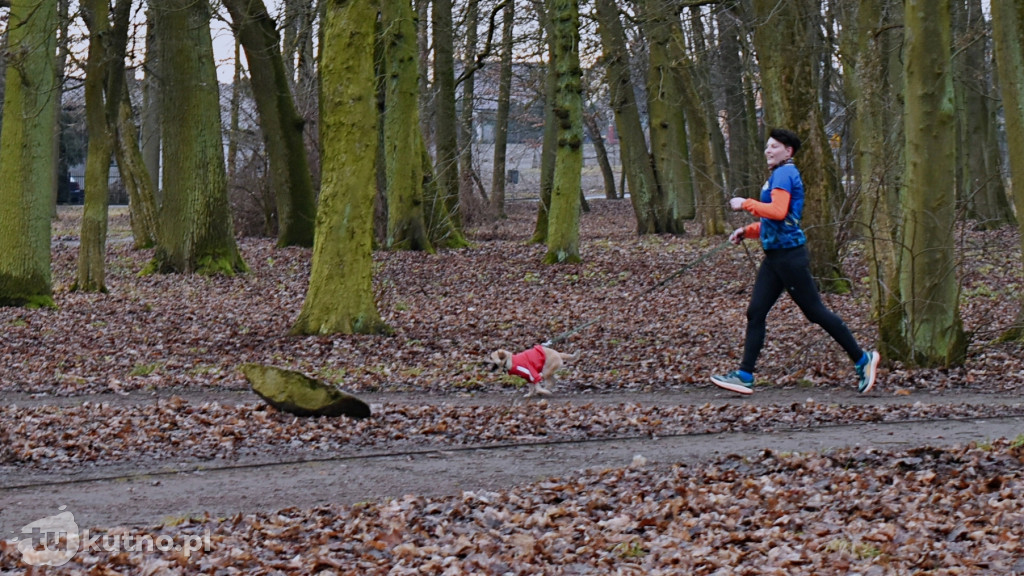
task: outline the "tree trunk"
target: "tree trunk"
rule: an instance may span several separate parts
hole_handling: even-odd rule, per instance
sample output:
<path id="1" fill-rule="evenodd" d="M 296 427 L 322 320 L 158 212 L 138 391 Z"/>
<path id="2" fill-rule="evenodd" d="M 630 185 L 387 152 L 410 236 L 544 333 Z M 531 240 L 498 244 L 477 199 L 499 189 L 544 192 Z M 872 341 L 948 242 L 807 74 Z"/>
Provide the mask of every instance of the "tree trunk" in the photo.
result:
<path id="1" fill-rule="evenodd" d="M 725 187 L 725 179 L 728 172 L 728 160 L 724 136 L 720 128 L 718 108 L 711 85 L 712 50 L 707 47 L 701 9 L 695 6 L 690 8 L 691 12 L 690 22 L 694 45 L 691 82 L 699 98 L 698 107 L 704 115 L 712 160 L 712 171 L 705 176 L 713 185 L 714 189 L 722 193 L 715 196 L 721 198 L 724 215 Z M 685 54 L 685 48 L 680 52 Z M 679 43 L 683 41 L 680 36 Z"/>
<path id="2" fill-rule="evenodd" d="M 994 230 L 1013 222 L 1013 215 L 1002 180 L 1000 166 L 1001 160 L 996 137 L 997 128 L 994 107 L 990 103 L 992 88 L 987 28 L 984 19 L 980 0 L 969 0 L 961 18 L 965 29 L 964 42 L 968 42 L 955 62 L 960 71 L 956 76 L 959 87 L 958 94 L 962 95 L 960 113 L 962 138 L 959 148 L 964 154 L 962 185 L 969 216 L 975 220 L 979 229 Z"/>
<path id="3" fill-rule="evenodd" d="M 321 131 L 323 182 L 318 210 L 310 282 L 303 308 L 291 330 L 292 334 L 380 333 L 389 331 L 376 308 L 372 285 L 372 242 L 375 183 L 376 138 L 366 136 L 377 133 L 373 49 L 378 4 L 369 0 L 342 0 L 329 3 L 324 23 L 321 68 Z"/>
<path id="4" fill-rule="evenodd" d="M 460 116 L 458 124 L 459 168 L 459 201 L 465 214 L 477 214 L 480 210 L 480 204 L 473 192 L 474 188 L 473 155 L 475 92 L 475 72 L 464 75 L 461 83 Z M 466 4 L 465 37 L 463 64 L 464 70 L 472 70 L 475 65 L 478 39 L 477 27 L 479 22 L 479 0 L 471 0 Z"/>
<path id="5" fill-rule="evenodd" d="M 728 196 L 757 197 L 764 175 L 764 164 L 756 128 L 757 119 L 748 113 L 747 101 L 750 96 L 747 92 L 748 85 L 745 78 L 740 38 L 742 21 L 735 9 L 718 13 L 721 72 L 725 91 L 724 97 L 728 135 L 729 170 L 727 180 Z"/>
<path id="6" fill-rule="evenodd" d="M 692 60 L 685 58 L 677 62 L 676 66 L 683 79 L 685 94 L 683 101 L 683 110 L 689 120 L 691 145 L 690 150 L 690 161 L 695 175 L 694 184 L 697 201 L 697 218 L 701 225 L 704 236 L 711 236 L 726 232 L 725 203 L 720 182 L 716 181 L 715 174 L 716 170 L 711 147 L 712 140 L 706 116 L 701 104 L 701 99 L 697 92 L 692 72 L 694 65 Z"/>
<path id="7" fill-rule="evenodd" d="M 241 57 L 242 53 L 241 45 L 236 32 L 234 46 L 234 54 L 233 75 L 229 108 L 229 121 L 227 155 L 227 171 L 229 183 L 233 181 L 237 171 L 240 133 L 240 119 L 242 90 L 243 66 Z"/>
<path id="8" fill-rule="evenodd" d="M 552 23 L 550 28 L 553 33 L 549 66 L 553 68 L 557 79 L 554 110 L 557 128 L 557 149 L 547 239 L 547 253 L 544 259 L 545 263 L 566 262 L 580 262 L 579 234 L 583 131 L 582 126 L 582 72 L 579 59 L 580 23 L 578 0 L 548 0 L 549 13 Z"/>
<path id="9" fill-rule="evenodd" d="M 926 367 L 948 367 L 962 364 L 966 351 L 967 341 L 959 314 L 959 295 L 954 248 L 955 193 L 950 184 L 955 179 L 955 121 L 950 53 L 951 41 L 950 9 L 948 3 L 941 0 L 908 0 L 905 4 L 906 49 L 904 67 L 906 82 L 906 112 L 904 116 L 906 139 L 906 189 L 903 199 L 904 224 L 900 275 L 900 285 L 905 304 L 904 332 L 910 348 L 908 357 L 899 359 L 911 364 Z"/>
<path id="10" fill-rule="evenodd" d="M 433 127 L 434 123 L 434 104 L 435 98 L 434 87 L 430 84 L 431 72 L 430 68 L 431 56 L 430 42 L 431 0 L 413 0 L 418 19 L 417 28 L 417 33 L 419 84 L 419 99 L 421 130 L 425 140 L 426 148 L 431 149 L 434 139 Z"/>
<path id="11" fill-rule="evenodd" d="M 62 105 L 65 89 L 67 63 L 69 58 L 71 41 L 69 37 L 69 30 L 72 19 L 69 15 L 70 11 L 70 0 L 58 0 L 58 36 L 57 51 L 55 91 L 52 105 L 55 109 L 55 137 L 53 141 L 53 154 L 57 168 L 55 175 L 58 184 L 52 188 L 51 203 L 51 215 L 57 217 L 57 203 L 60 185 L 67 178 L 68 170 L 65 159 L 60 153 L 63 127 L 62 118 L 63 114 Z M 7 50 L 7 32 L 5 29 L 0 45 L 0 49 Z M 0 86 L 0 102 L 2 102 L 3 90 Z M 9 2 L 4 6 L 9 7 Z"/>
<path id="12" fill-rule="evenodd" d="M 435 99 L 434 105 L 435 115 L 434 131 L 435 137 L 435 172 L 439 193 L 449 214 L 449 219 L 455 228 L 461 230 L 462 226 L 461 209 L 459 202 L 457 123 L 455 104 L 454 58 L 453 39 L 452 0 L 433 0 L 432 8 L 434 63 Z"/>
<path id="13" fill-rule="evenodd" d="M 557 96 L 557 71 L 551 64 L 551 57 L 544 68 L 544 117 L 540 169 L 540 187 L 537 218 L 536 217 L 534 232 L 530 239 L 531 243 L 547 243 L 552 192 L 554 184 L 555 165 L 557 150 L 558 123 L 554 114 L 555 100 Z M 549 54 L 555 52 L 553 23 L 545 0 L 534 0 L 533 4 L 537 12 L 540 26 L 543 31 Z"/>
<path id="14" fill-rule="evenodd" d="M 691 172 L 685 115 L 679 113 L 685 101 L 683 80 L 674 64 L 685 57 L 685 47 L 678 15 L 673 8 L 655 0 L 643 0 L 642 20 L 649 47 L 649 63 L 647 77 L 647 95 L 651 154 L 664 202 L 666 233 L 683 234 L 685 221 L 695 218 L 694 180 Z"/>
<path id="15" fill-rule="evenodd" d="M 771 20 L 771 25 L 756 26 L 754 37 L 762 75 L 766 126 L 792 128 L 804 142 L 797 160 L 806 190 L 803 227 L 808 238 L 812 273 L 820 281 L 822 290 L 838 292 L 849 290 L 849 283 L 840 272 L 835 225 L 831 212 L 831 201 L 839 191 L 838 176 L 830 147 L 825 135 L 817 87 L 820 80 L 813 74 L 820 55 L 812 35 L 817 34 L 817 29 L 808 27 L 807 22 L 816 22 L 815 15 L 820 9 L 820 3 L 810 0 L 754 0 L 755 14 L 760 21 Z"/>
<path id="16" fill-rule="evenodd" d="M 56 81 L 57 0 L 12 0 L 8 16 L 8 60 L 3 107 L 3 129 L 0 133 L 0 221 L 0 306 L 53 306 L 50 265 L 50 218 L 55 170 L 54 141 L 56 133 L 56 107 L 52 105 Z"/>
<path id="17" fill-rule="evenodd" d="M 158 232 L 158 210 L 153 180 L 146 167 L 143 155 L 139 147 L 137 130 L 135 125 L 128 91 L 126 87 L 123 91 L 117 122 L 115 155 L 122 179 L 129 195 L 130 219 L 134 248 L 139 249 L 151 248 L 157 244 Z"/>
<path id="18" fill-rule="evenodd" d="M 159 67 L 158 46 L 159 38 L 155 30 L 155 19 L 152 8 L 148 8 L 146 12 L 147 24 L 144 86 L 140 126 L 141 149 L 147 171 L 151 178 L 158 206 L 161 198 L 161 132 L 160 97 L 161 92 Z"/>
<path id="19" fill-rule="evenodd" d="M 615 175 L 609 159 L 604 135 L 598 123 L 599 113 L 592 107 L 589 113 L 584 113 L 584 125 L 595 149 L 595 153 L 603 179 L 606 199 L 614 200 L 618 198 L 616 190 Z"/>
<path id="20" fill-rule="evenodd" d="M 174 273 L 231 274 L 247 270 L 235 243 L 229 207 L 220 118 L 219 91 L 209 26 L 210 15 L 207 3 L 184 0 L 166 0 L 155 7 L 158 32 L 162 35 L 158 42 L 164 91 L 161 104 L 163 126 L 164 201 L 161 210 L 161 231 L 151 270 L 164 273 Z"/>
<path id="21" fill-rule="evenodd" d="M 269 14 L 262 0 L 225 0 L 224 4 L 231 16 L 236 34 L 245 51 L 254 98 L 259 115 L 261 131 L 269 163 L 269 176 L 271 189 L 276 201 L 278 224 L 278 246 L 312 246 L 316 208 L 310 170 L 303 137 L 304 121 L 295 108 L 283 59 L 278 48 L 280 41 L 275 22 Z"/>
<path id="22" fill-rule="evenodd" d="M 1024 5 L 1018 2 L 997 1 L 991 4 L 995 54 L 1005 121 L 1011 183 L 1019 232 L 1024 229 Z M 1020 305 L 1015 328 L 1002 335 L 1004 339 L 1024 340 L 1024 292 L 1018 291 Z M 1021 252 L 1024 253 L 1024 234 L 1019 234 Z"/>
<path id="23" fill-rule="evenodd" d="M 873 315 L 878 321 L 878 347 L 884 358 L 905 357 L 908 351 L 902 328 L 903 319 L 902 300 L 898 278 L 902 216 L 899 195 L 902 184 L 904 139 L 902 112 L 902 54 L 898 48 L 903 40 L 902 13 L 903 0 L 865 0 L 859 3 L 855 26 L 857 31 L 856 41 L 847 47 L 856 54 L 845 53 L 847 84 L 853 91 L 849 100 L 859 102 L 854 125 L 856 184 L 859 213 L 857 232 L 865 239 Z"/>
<path id="24" fill-rule="evenodd" d="M 513 28 L 515 12 L 515 2 L 510 0 L 505 3 L 503 14 L 498 97 L 495 121 L 492 184 L 490 203 L 490 213 L 496 219 L 506 219 L 505 202 L 506 163 L 512 75 L 512 53 L 514 46 Z"/>
<path id="25" fill-rule="evenodd" d="M 384 247 L 389 250 L 415 250 L 433 252 L 426 227 L 424 215 L 423 180 L 423 164 L 414 160 L 421 157 L 422 140 L 419 121 L 417 49 L 416 36 L 416 15 L 409 0 L 382 2 L 383 37 L 385 68 L 385 109 L 383 120 L 385 186 L 388 210 L 387 228 Z"/>
<path id="26" fill-rule="evenodd" d="M 637 223 L 637 233 L 642 234 L 660 233 L 665 230 L 662 196 L 644 134 L 630 75 L 629 53 L 617 6 L 612 0 L 596 0 L 596 13 L 613 109 L 617 131 L 620 141 L 623 171 L 628 187 Z"/>

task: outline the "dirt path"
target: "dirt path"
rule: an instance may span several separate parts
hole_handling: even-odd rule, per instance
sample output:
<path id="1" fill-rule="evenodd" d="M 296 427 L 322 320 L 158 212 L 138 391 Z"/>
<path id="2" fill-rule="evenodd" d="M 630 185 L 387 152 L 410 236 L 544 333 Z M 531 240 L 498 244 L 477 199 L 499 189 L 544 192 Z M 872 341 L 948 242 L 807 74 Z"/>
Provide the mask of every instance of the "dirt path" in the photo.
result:
<path id="1" fill-rule="evenodd" d="M 398 454 L 376 449 L 308 460 L 309 454 L 279 454 L 200 462 L 163 462 L 83 467 L 69 471 L 52 472 L 0 469 L 0 528 L 9 533 L 66 505 L 82 526 L 137 525 L 174 521 L 189 515 L 207 513 L 219 518 L 252 511 L 271 511 L 293 506 L 306 508 L 325 503 L 352 503 L 411 494 L 427 496 L 496 489 L 583 470 L 628 466 L 643 459 L 648 466 L 678 463 L 698 467 L 703 460 L 728 454 L 751 455 L 768 448 L 780 451 L 816 451 L 845 447 L 907 448 L 919 445 L 943 446 L 1019 435 L 1024 428 L 1024 417 L 822 426 L 809 429 L 777 430 L 769 434 L 721 433 L 562 442 L 461 447 L 424 445 Z M 689 392 L 660 392 L 645 394 L 602 394 L 556 397 L 551 402 L 614 404 L 624 402 L 648 404 L 762 403 L 784 404 L 811 400 L 831 404 L 1020 404 L 1020 396 L 976 395 L 859 396 L 855 392 L 792 389 L 775 390 L 742 399 L 709 389 L 695 389 Z M 461 404 L 507 404 L 524 402 L 518 395 L 435 396 L 418 394 L 364 395 L 370 403 Z M 255 397 L 241 390 L 189 395 L 190 401 L 253 402 Z M 22 405 L 84 402 L 84 398 L 36 398 L 7 394 L 2 401 Z M 161 402 L 169 393 L 87 398 L 91 401 L 134 403 Z"/>

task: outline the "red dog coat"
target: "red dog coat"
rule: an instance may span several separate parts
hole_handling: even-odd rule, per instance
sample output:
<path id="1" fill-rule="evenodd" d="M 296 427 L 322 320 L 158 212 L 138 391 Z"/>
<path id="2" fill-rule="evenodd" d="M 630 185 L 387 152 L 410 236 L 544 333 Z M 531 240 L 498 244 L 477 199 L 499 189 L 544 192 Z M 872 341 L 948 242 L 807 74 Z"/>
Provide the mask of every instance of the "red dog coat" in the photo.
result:
<path id="1" fill-rule="evenodd" d="M 531 349 L 512 356 L 511 367 L 507 373 L 521 377 L 532 383 L 537 383 L 542 379 L 541 374 L 545 361 L 544 351 L 542 345 L 537 345 Z"/>

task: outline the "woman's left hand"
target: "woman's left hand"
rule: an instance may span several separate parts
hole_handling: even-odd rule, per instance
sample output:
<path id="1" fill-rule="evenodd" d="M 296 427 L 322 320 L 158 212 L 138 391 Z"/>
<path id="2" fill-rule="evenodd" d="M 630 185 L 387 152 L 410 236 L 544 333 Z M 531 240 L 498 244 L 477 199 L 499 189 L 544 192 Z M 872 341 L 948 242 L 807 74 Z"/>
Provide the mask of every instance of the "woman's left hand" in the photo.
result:
<path id="1" fill-rule="evenodd" d="M 738 211 L 742 210 L 743 202 L 747 199 L 740 197 L 734 197 L 729 201 L 730 207 L 734 211 Z"/>

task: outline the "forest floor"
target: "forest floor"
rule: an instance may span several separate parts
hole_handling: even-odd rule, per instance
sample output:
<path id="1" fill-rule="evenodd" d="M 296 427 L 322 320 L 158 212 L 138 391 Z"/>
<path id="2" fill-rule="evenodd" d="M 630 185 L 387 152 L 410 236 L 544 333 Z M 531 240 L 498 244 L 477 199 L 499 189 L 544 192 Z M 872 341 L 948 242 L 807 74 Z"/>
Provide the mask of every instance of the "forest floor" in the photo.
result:
<path id="1" fill-rule="evenodd" d="M 756 247 L 729 248 L 699 262 L 659 290 L 644 292 L 719 245 L 724 238 L 635 236 L 628 202 L 596 201 L 582 219 L 582 265 L 542 266 L 543 247 L 528 245 L 534 205 L 516 202 L 507 221 L 474 228 L 472 248 L 436 254 L 375 253 L 374 290 L 392 336 L 288 337 L 287 330 L 301 307 L 309 271 L 309 249 L 275 249 L 270 239 L 242 239 L 239 244 L 252 273 L 237 277 L 137 276 L 152 252 L 132 250 L 129 242 L 109 243 L 107 295 L 71 292 L 77 254 L 77 212 L 63 209 L 54 225 L 53 262 L 56 310 L 0 309 L 0 531 L 0 573 L 29 573 L 34 558 L 16 547 L 24 526 L 67 508 L 79 528 L 104 536 L 49 573 L 87 574 L 463 574 L 734 574 L 913 573 L 1024 574 L 1024 354 L 1019 344 L 996 341 L 1018 315 L 1021 268 L 1017 231 L 962 231 L 956 245 L 963 264 L 963 321 L 973 340 L 964 367 L 925 371 L 887 362 L 875 392 L 859 396 L 852 368 L 840 349 L 783 297 L 772 314 L 754 396 L 739 397 L 710 386 L 708 375 L 735 368 L 742 345 L 743 316 L 758 256 Z M 337 384 L 371 403 L 373 418 L 298 418 L 272 410 L 252 394 L 237 367 L 248 361 L 292 368 Z M 550 399 L 524 399 L 520 380 L 483 371 L 480 360 L 494 348 L 524 349 L 596 320 L 555 347 L 576 354 Z M 825 297 L 867 348 L 874 346 L 862 254 L 853 242 L 842 261 L 854 291 Z M 104 545 L 115 535 L 183 540 L 203 535 L 206 550 L 142 550 Z M 126 238 L 126 216 L 114 212 L 110 238 Z"/>

